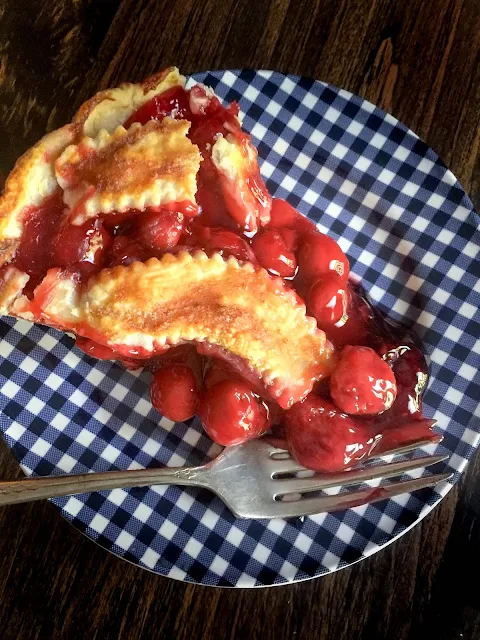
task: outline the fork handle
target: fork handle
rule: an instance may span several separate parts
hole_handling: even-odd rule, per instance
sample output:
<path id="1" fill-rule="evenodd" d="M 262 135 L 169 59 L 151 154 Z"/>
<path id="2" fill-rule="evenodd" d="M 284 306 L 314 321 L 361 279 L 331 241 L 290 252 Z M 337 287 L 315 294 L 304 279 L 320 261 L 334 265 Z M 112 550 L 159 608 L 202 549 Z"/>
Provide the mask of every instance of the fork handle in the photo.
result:
<path id="1" fill-rule="evenodd" d="M 105 472 L 28 478 L 12 481 L 0 482 L 0 506 L 71 495 L 105 490 L 166 484 L 173 484 L 183 486 L 197 486 L 208 487 L 208 469 L 205 465 L 198 467 L 181 467 L 154 469 L 122 470 Z"/>

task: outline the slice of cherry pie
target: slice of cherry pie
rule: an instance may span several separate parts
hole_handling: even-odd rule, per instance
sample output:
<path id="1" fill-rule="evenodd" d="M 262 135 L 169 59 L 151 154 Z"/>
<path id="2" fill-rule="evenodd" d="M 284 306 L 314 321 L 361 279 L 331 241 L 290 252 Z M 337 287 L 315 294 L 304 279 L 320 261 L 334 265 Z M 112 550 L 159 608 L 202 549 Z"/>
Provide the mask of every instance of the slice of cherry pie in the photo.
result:
<path id="1" fill-rule="evenodd" d="M 388 442 L 410 442 L 430 434 L 431 422 L 421 419 L 421 394 L 427 379 L 425 362 L 413 336 L 387 322 L 367 303 L 358 287 L 348 280 L 349 263 L 339 246 L 283 201 L 271 199 L 259 172 L 256 150 L 240 124 L 238 105 L 223 106 L 211 90 L 199 84 L 188 90 L 177 69 L 171 67 L 139 84 L 126 84 L 97 94 L 80 108 L 70 124 L 44 137 L 20 159 L 8 179 L 0 203 L 0 312 L 74 333 L 80 349 L 101 359 L 119 359 L 129 368 L 144 366 L 152 371 L 152 403 L 173 420 L 184 420 L 198 412 L 209 435 L 221 444 L 234 444 L 272 430 L 276 438 L 284 438 L 300 461 L 319 471 L 347 466 Z"/>

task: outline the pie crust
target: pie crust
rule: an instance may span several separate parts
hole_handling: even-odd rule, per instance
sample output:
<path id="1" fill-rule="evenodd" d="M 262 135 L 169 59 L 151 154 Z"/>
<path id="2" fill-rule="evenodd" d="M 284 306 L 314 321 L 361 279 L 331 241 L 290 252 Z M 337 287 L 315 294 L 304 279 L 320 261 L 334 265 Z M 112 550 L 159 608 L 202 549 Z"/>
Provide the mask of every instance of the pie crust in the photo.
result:
<path id="1" fill-rule="evenodd" d="M 154 97 L 178 86 L 181 95 L 185 80 L 174 67 L 141 82 L 99 92 L 81 107 L 70 124 L 45 136 L 19 160 L 7 181 L 4 194 L 0 199 L 0 280 L 0 312 L 76 333 L 127 356 L 152 356 L 178 344 L 193 342 L 206 352 L 214 350 L 217 355 L 237 359 L 283 408 L 307 396 L 314 382 L 328 374 L 332 365 L 332 347 L 313 319 L 306 316 L 304 304 L 287 284 L 258 267 L 216 254 L 182 252 L 114 268 L 100 268 L 89 279 L 69 268 L 47 264 L 36 288 L 22 294 L 29 277 L 15 266 L 15 257 L 29 214 L 48 202 L 48 198 L 56 198 L 60 227 L 97 224 L 90 219 L 125 213 L 161 210 L 180 211 L 175 205 L 195 203 L 198 174 L 202 158 L 199 148 L 188 137 L 190 121 L 168 117 L 121 126 Z M 224 129 L 202 152 L 218 176 L 217 180 L 233 219 L 246 231 L 269 220 L 271 200 L 260 177 L 256 150 L 231 116 Z M 192 118 L 204 117 L 213 94 L 201 87 L 190 94 Z"/>
<path id="2" fill-rule="evenodd" d="M 23 297 L 14 304 L 17 316 L 63 328 L 92 339 L 127 355 L 142 354 L 145 358 L 172 346 L 189 342 L 206 343 L 240 358 L 258 376 L 269 393 L 285 408 L 310 393 L 314 381 L 324 377 L 330 372 L 333 362 L 332 346 L 326 340 L 325 333 L 317 328 L 315 320 L 307 316 L 305 308 L 296 295 L 280 278 L 273 278 L 264 270 L 247 263 L 241 265 L 233 256 L 225 260 L 217 253 L 210 257 L 198 250 L 193 256 L 189 253 L 167 254 L 160 260 L 152 258 L 145 263 L 139 262 L 104 270 L 90 279 L 86 287 L 79 287 L 74 277 L 60 270 L 52 270 L 36 291 L 32 303 Z"/>
<path id="3" fill-rule="evenodd" d="M 68 146 L 56 161 L 55 168 L 58 183 L 64 191 L 64 201 L 70 212 L 70 221 L 77 226 L 89 219 L 102 214 L 121 212 L 131 209 L 142 211 L 147 207 L 185 201 L 195 202 L 196 177 L 201 161 L 199 150 L 187 137 L 189 126 L 188 121 L 166 118 L 161 121 L 151 121 L 144 125 L 132 124 L 128 131 L 120 125 L 111 135 L 103 128 L 95 138 L 83 137 L 78 144 Z"/>

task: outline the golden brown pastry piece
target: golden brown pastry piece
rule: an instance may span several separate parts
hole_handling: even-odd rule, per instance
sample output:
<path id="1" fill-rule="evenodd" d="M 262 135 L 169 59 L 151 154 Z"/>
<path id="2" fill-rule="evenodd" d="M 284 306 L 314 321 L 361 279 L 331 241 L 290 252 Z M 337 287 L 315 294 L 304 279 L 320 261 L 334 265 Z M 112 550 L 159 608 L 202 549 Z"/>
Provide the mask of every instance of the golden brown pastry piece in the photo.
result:
<path id="1" fill-rule="evenodd" d="M 167 211 L 183 229 L 184 215 L 195 215 L 197 182 L 223 194 L 231 224 L 242 230 L 253 230 L 269 221 L 271 199 L 259 174 L 256 151 L 233 111 L 225 110 L 211 92 L 200 86 L 189 94 L 182 89 L 186 80 L 172 67 L 139 84 L 125 84 L 99 93 L 81 107 L 70 124 L 46 136 L 21 157 L 8 179 L 0 204 L 0 312 L 66 330 L 114 349 L 118 355 L 149 357 L 177 344 L 192 342 L 235 363 L 264 386 L 266 393 L 285 408 L 310 392 L 313 382 L 327 375 L 331 367 L 332 348 L 294 292 L 283 281 L 250 264 L 199 252 L 151 258 L 175 246 L 167 243 L 155 254 L 156 217 Z M 141 108 L 147 109 L 167 90 L 179 93 L 187 103 L 183 112 L 135 121 Z M 138 236 L 117 235 L 116 223 L 130 216 L 140 219 L 151 242 L 142 244 Z M 122 250 L 138 261 L 128 266 L 105 267 L 122 261 Z M 88 251 L 76 252 L 79 245 L 88 244 Z M 210 108 L 210 119 L 201 120 Z M 202 161 L 209 171 L 202 175 Z M 129 231 L 135 234 L 135 221 Z"/>
<path id="2" fill-rule="evenodd" d="M 332 349 L 314 320 L 306 315 L 304 306 L 281 279 L 269 276 L 265 270 L 257 268 L 249 263 L 241 265 L 232 257 L 227 260 L 216 254 L 209 258 L 201 251 L 192 255 L 184 252 L 177 255 L 166 254 L 161 260 L 153 258 L 144 263 L 136 262 L 129 266 L 103 270 L 83 288 L 65 272 L 53 271 L 38 289 L 32 302 L 24 298 L 17 301 L 13 309 L 18 316 L 70 330 L 109 346 L 120 353 L 152 355 L 166 347 L 187 342 L 207 343 L 242 360 L 260 379 L 270 395 L 285 407 L 302 398 L 310 391 L 314 381 L 327 376 L 332 364 Z"/>

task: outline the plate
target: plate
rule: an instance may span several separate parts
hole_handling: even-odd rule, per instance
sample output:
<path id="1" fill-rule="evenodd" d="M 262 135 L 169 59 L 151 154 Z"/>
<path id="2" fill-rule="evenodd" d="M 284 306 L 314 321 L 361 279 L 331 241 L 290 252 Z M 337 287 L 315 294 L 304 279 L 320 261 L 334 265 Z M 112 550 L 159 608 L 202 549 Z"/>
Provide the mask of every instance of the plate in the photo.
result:
<path id="1" fill-rule="evenodd" d="M 292 520 L 236 520 L 220 500 L 206 490 L 161 486 L 87 494 L 53 500 L 63 516 L 82 532 L 113 553 L 156 573 L 189 582 L 230 587 L 247 587 L 299 581 L 340 569 L 380 550 L 429 512 L 458 479 L 480 441 L 479 411 L 480 383 L 478 368 L 480 348 L 479 219 L 460 184 L 429 147 L 395 118 L 348 92 L 317 81 L 273 72 L 244 70 L 203 73 L 193 77 L 209 85 L 226 101 L 237 100 L 259 151 L 262 172 L 271 193 L 290 202 L 339 243 L 376 304 L 393 318 L 415 324 L 431 361 L 431 382 L 425 397 L 425 415 L 435 417 L 445 438 L 436 451 L 450 454 L 442 469 L 455 472 L 451 482 L 423 491 L 355 509 Z M 203 433 L 197 420 L 178 425 L 158 416 L 148 400 L 149 374 L 127 371 L 113 363 L 95 361 L 74 347 L 73 340 L 57 331 L 10 319 L 0 321 L 1 431 L 27 476 L 161 466 L 197 465 L 219 451 Z"/>

